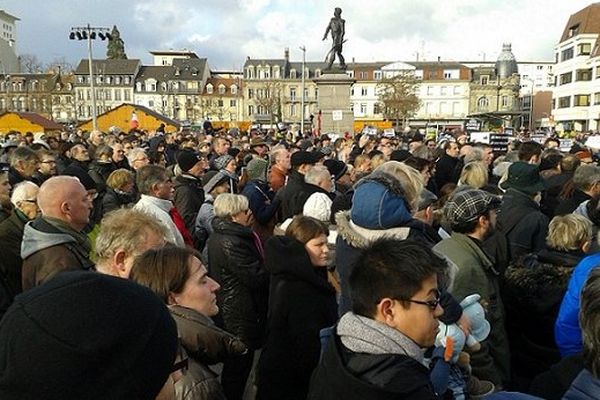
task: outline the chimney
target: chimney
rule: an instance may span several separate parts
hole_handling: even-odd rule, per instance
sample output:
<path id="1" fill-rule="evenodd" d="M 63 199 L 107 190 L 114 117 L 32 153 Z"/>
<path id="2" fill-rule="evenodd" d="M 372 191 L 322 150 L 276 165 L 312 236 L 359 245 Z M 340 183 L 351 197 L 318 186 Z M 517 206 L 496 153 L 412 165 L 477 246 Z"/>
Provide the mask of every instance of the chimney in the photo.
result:
<path id="1" fill-rule="evenodd" d="M 437 58 L 438 63 L 442 62 L 441 61 L 441 57 L 439 55 Z"/>
<path id="2" fill-rule="evenodd" d="M 286 62 L 289 62 L 289 48 L 286 47 L 284 50 L 284 58 Z"/>

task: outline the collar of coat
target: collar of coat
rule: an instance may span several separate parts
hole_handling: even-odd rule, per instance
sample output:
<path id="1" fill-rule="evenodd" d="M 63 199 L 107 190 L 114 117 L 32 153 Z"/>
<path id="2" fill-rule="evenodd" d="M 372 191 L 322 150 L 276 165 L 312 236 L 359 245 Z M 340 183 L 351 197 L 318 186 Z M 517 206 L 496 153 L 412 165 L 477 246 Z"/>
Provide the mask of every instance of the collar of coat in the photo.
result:
<path id="1" fill-rule="evenodd" d="M 410 227 L 397 227 L 388 229 L 374 230 L 363 228 L 353 223 L 350 218 L 350 211 L 341 211 L 336 214 L 336 219 L 338 236 L 340 236 L 351 246 L 355 248 L 363 249 L 367 247 L 376 240 L 384 237 L 392 239 L 402 240 L 407 239 L 410 232 Z"/>

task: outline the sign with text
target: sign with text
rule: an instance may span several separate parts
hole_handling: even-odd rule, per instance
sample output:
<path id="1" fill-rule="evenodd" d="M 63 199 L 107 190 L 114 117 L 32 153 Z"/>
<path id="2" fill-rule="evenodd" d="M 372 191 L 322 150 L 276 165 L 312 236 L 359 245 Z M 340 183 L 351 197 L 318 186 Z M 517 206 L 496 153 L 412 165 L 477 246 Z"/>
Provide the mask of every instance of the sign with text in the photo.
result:
<path id="1" fill-rule="evenodd" d="M 474 118 L 468 119 L 465 124 L 465 130 L 468 132 L 479 132 L 481 131 L 482 123 L 480 120 Z"/>

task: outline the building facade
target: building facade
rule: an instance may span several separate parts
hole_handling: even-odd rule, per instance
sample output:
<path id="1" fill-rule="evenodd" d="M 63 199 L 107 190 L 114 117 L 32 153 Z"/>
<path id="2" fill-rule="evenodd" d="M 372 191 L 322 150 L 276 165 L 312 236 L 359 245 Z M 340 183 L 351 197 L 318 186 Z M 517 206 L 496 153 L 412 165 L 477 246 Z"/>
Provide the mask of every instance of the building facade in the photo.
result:
<path id="1" fill-rule="evenodd" d="M 13 73 L 18 73 L 20 70 L 20 65 L 17 53 L 17 29 L 16 22 L 20 20 L 20 19 L 10 14 L 3 10 L 0 10 L 0 74 Z"/>
<path id="2" fill-rule="evenodd" d="M 600 129 L 600 51 L 598 38 L 600 33 L 600 3 L 594 3 L 570 16 L 559 42 L 554 48 L 556 65 L 554 69 L 555 85 L 553 89 L 552 108 L 552 115 L 557 131 L 583 131 Z"/>

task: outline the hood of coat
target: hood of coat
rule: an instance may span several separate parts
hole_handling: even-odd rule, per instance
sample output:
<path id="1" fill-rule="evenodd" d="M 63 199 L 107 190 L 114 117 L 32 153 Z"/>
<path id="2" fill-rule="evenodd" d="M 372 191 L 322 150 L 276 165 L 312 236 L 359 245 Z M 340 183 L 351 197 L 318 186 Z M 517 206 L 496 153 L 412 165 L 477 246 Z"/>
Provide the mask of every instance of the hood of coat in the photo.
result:
<path id="1" fill-rule="evenodd" d="M 529 292 L 534 292 L 538 290 L 547 290 L 551 288 L 566 288 L 575 267 L 578 263 L 585 255 L 582 253 L 570 253 L 548 250 L 544 250 L 536 254 L 528 254 L 520 258 L 516 264 L 508 268 L 505 274 L 505 278 L 508 283 L 513 286 Z"/>
<path id="2" fill-rule="evenodd" d="M 189 308 L 177 305 L 170 305 L 169 310 L 176 323 L 182 346 L 184 347 L 189 356 L 203 363 L 210 365 L 222 362 L 227 358 L 242 355 L 248 351 L 247 347 L 240 339 L 216 326 L 210 318 L 199 313 Z"/>
<path id="3" fill-rule="evenodd" d="M 22 244 L 21 245 L 21 256 L 23 260 L 35 253 L 53 246 L 72 242 L 77 244 L 77 240 L 72 236 L 59 230 L 48 223 L 41 218 L 29 222 L 25 225 Z"/>
<path id="4" fill-rule="evenodd" d="M 286 236 L 273 236 L 267 242 L 265 247 L 266 257 L 266 269 L 270 272 L 273 277 L 278 277 L 285 280 L 297 280 L 306 282 L 320 289 L 332 292 L 334 291 L 333 287 L 328 283 L 326 276 L 326 269 L 323 267 L 314 267 L 306 250 L 304 244 L 293 238 Z"/>
<path id="5" fill-rule="evenodd" d="M 198 178 L 188 174 L 182 174 L 178 176 L 173 180 L 175 189 L 182 186 L 196 186 L 202 189 L 202 182 Z"/>
<path id="6" fill-rule="evenodd" d="M 351 216 L 352 221 L 358 226 L 369 229 L 385 229 L 400 226 L 411 220 L 412 216 L 410 210 L 410 206 L 406 200 L 404 191 L 399 181 L 389 174 L 380 171 L 376 171 L 361 180 L 356 184 L 352 201 Z"/>
<path id="7" fill-rule="evenodd" d="M 403 240 L 408 238 L 411 228 L 407 226 L 396 227 L 387 229 L 367 229 L 359 226 L 351 220 L 351 211 L 341 211 L 336 214 L 337 234 L 352 247 L 362 249 L 369 247 L 373 242 L 384 237 L 399 240 Z"/>

